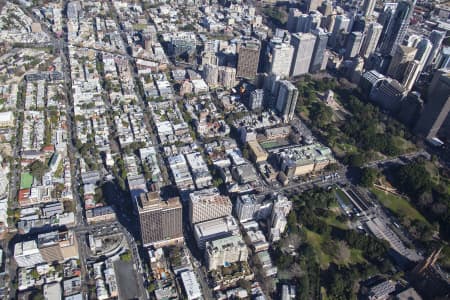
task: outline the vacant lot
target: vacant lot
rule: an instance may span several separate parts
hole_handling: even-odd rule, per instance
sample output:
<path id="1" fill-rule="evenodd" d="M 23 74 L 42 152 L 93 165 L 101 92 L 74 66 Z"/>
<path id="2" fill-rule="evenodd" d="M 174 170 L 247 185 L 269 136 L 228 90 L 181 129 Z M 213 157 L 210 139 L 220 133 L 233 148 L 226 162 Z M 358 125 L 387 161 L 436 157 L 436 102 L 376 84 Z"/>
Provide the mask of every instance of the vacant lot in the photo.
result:
<path id="1" fill-rule="evenodd" d="M 133 263 L 119 260 L 114 263 L 114 267 L 117 278 L 119 290 L 119 299 L 136 299 L 140 298 L 139 289 L 137 283 L 136 273 L 133 268 Z"/>

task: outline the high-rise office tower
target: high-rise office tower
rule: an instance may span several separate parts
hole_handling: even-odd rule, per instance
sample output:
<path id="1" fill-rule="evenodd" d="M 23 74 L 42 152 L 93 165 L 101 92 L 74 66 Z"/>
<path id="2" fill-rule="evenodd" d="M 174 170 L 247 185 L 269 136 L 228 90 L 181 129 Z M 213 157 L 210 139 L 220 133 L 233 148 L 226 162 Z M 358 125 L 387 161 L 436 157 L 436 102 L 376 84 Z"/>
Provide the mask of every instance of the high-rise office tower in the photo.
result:
<path id="1" fill-rule="evenodd" d="M 264 95 L 264 90 L 262 89 L 257 89 L 253 91 L 252 91 L 249 98 L 249 109 L 252 110 L 257 110 L 261 109 L 263 105 Z"/>
<path id="2" fill-rule="evenodd" d="M 391 61 L 391 57 L 389 56 L 385 56 L 380 53 L 376 51 L 372 53 L 366 61 L 365 65 L 365 69 L 370 70 L 375 70 L 383 74 L 386 74 L 390 63 Z"/>
<path id="3" fill-rule="evenodd" d="M 349 77 L 351 82 L 357 84 L 359 84 L 364 68 L 364 59 L 358 56 L 352 59 L 352 63 L 350 67 L 350 72 Z"/>
<path id="4" fill-rule="evenodd" d="M 292 35 L 291 40 L 291 44 L 294 48 L 294 52 L 292 60 L 290 72 L 290 76 L 299 76 L 308 73 L 311 61 L 313 54 L 316 36 L 310 33 L 296 33 Z"/>
<path id="5" fill-rule="evenodd" d="M 360 32 L 353 32 L 348 36 L 347 41 L 345 56 L 347 58 L 353 58 L 357 56 L 359 54 L 362 42 L 363 36 L 364 35 Z"/>
<path id="6" fill-rule="evenodd" d="M 289 75 L 292 59 L 294 51 L 294 47 L 287 42 L 275 43 L 271 42 L 269 46 L 270 48 L 269 60 L 270 62 L 269 69 L 270 73 L 286 77 L 290 76 Z"/>
<path id="7" fill-rule="evenodd" d="M 159 196 L 159 192 L 150 192 L 148 193 L 142 193 L 138 199 L 136 199 L 136 203 L 139 216 L 139 222 L 142 242 L 145 247 L 149 246 L 153 246 L 157 248 L 179 243 L 183 242 L 182 206 L 178 197 L 168 199 L 167 201 L 162 201 Z"/>
<path id="8" fill-rule="evenodd" d="M 350 23 L 350 19 L 347 16 L 343 15 L 340 15 L 336 16 L 332 32 L 329 41 L 330 46 L 333 47 L 337 47 L 338 45 L 339 40 L 342 34 L 344 34 L 348 33 Z"/>
<path id="9" fill-rule="evenodd" d="M 372 90 L 380 81 L 385 79 L 385 76 L 375 70 L 371 70 L 364 73 L 363 73 L 361 78 L 360 79 L 359 87 L 361 90 L 363 95 L 367 100 Z"/>
<path id="10" fill-rule="evenodd" d="M 428 100 L 424 107 L 424 109 L 415 127 L 415 131 L 419 134 L 424 136 L 427 138 L 432 138 L 437 136 L 440 129 L 450 112 L 450 74 L 449 70 L 443 69 L 439 69 L 435 74 L 428 90 Z"/>
<path id="11" fill-rule="evenodd" d="M 419 118 L 423 108 L 423 101 L 419 92 L 410 92 L 404 100 L 402 101 L 399 113 L 397 116 L 399 120 L 409 128 L 411 128 L 416 123 Z"/>
<path id="12" fill-rule="evenodd" d="M 279 84 L 280 80 L 281 80 L 281 76 L 274 74 L 267 74 L 267 75 L 264 80 L 264 91 L 270 94 L 277 96 Z"/>
<path id="13" fill-rule="evenodd" d="M 387 75 L 402 82 L 405 73 L 406 67 L 409 62 L 414 60 L 417 50 L 416 48 L 401 45 L 397 45 L 393 56 L 391 62 L 387 71 Z"/>
<path id="14" fill-rule="evenodd" d="M 297 19 L 297 26 L 295 27 L 293 32 L 309 32 L 311 24 L 308 23 L 311 21 L 308 17 L 308 14 L 301 14 Z"/>
<path id="15" fill-rule="evenodd" d="M 436 67 L 442 68 L 445 69 L 450 69 L 450 48 L 443 48 L 441 53 L 440 53 L 438 61 L 436 63 Z"/>
<path id="16" fill-rule="evenodd" d="M 306 0 L 307 11 L 309 12 L 315 10 L 317 10 L 321 5 L 323 0 Z"/>
<path id="17" fill-rule="evenodd" d="M 322 14 L 323 16 L 327 17 L 332 14 L 333 10 L 333 3 L 330 1 L 324 1 L 320 7 L 318 9 Z"/>
<path id="18" fill-rule="evenodd" d="M 356 30 L 353 29 L 355 22 L 356 22 L 359 20 L 364 20 L 364 18 L 363 18 L 357 14 L 357 10 L 354 8 L 350 8 L 349 11 L 346 11 L 346 14 L 349 19 L 350 19 L 350 23 L 349 23 L 347 32 L 351 32 Z M 359 26 L 358 24 L 357 27 Z"/>
<path id="19" fill-rule="evenodd" d="M 373 15 L 374 7 L 375 9 L 376 0 L 365 0 L 363 1 L 362 10 L 363 12 L 365 17 L 369 17 Z"/>
<path id="20" fill-rule="evenodd" d="M 412 2 L 404 0 L 398 3 L 394 13 L 391 18 L 385 33 L 383 37 L 382 43 L 380 48 L 382 53 L 387 55 L 388 54 L 392 55 L 395 50 L 395 45 L 401 45 L 405 37 L 407 29 L 408 28 L 415 4 L 415 0 Z"/>
<path id="21" fill-rule="evenodd" d="M 228 196 L 224 196 L 220 194 L 217 188 L 211 188 L 192 192 L 189 196 L 189 220 L 191 224 L 194 224 L 231 215 L 232 207 L 231 201 Z"/>
<path id="22" fill-rule="evenodd" d="M 411 47 L 416 47 L 419 42 L 420 42 L 421 38 L 421 36 L 414 34 L 412 34 L 407 37 L 406 46 Z"/>
<path id="23" fill-rule="evenodd" d="M 290 8 L 289 11 L 288 20 L 286 26 L 287 30 L 290 32 L 296 32 L 298 22 L 299 18 L 302 14 L 302 12 L 296 8 Z"/>
<path id="24" fill-rule="evenodd" d="M 316 30 L 312 31 L 312 34 L 316 36 L 313 53 L 311 61 L 310 68 L 309 72 L 314 73 L 322 70 L 322 66 L 323 64 L 326 47 L 328 40 L 328 33 L 327 33 L 321 28 L 317 28 Z"/>
<path id="25" fill-rule="evenodd" d="M 367 30 L 368 25 L 369 25 L 366 19 L 363 17 L 359 15 L 357 15 L 353 21 L 352 26 L 350 31 L 353 32 L 358 32 L 365 33 Z"/>
<path id="26" fill-rule="evenodd" d="M 379 23 L 373 22 L 371 23 L 370 23 L 366 34 L 363 40 L 362 47 L 361 45 L 360 55 L 366 59 L 369 58 L 370 55 L 375 52 L 376 48 L 382 32 L 383 28 Z"/>
<path id="27" fill-rule="evenodd" d="M 242 44 L 238 46 L 238 55 L 237 68 L 237 72 L 236 76 L 242 78 L 252 79 L 256 76 L 258 68 L 260 53 L 260 45 L 259 41 L 255 40 L 253 41 L 247 41 Z"/>
<path id="28" fill-rule="evenodd" d="M 285 122 L 292 120 L 294 114 L 298 96 L 298 90 L 290 81 L 283 80 L 279 82 L 278 98 L 277 96 L 275 107 L 278 112 Z"/>
<path id="29" fill-rule="evenodd" d="M 423 70 L 432 50 L 432 44 L 428 38 L 423 38 L 416 44 L 417 51 L 414 59 L 418 61 L 420 65 L 419 68 L 419 76 L 422 71 Z"/>
<path id="30" fill-rule="evenodd" d="M 335 23 L 337 15 L 333 13 L 334 14 L 332 14 L 327 17 L 327 21 L 325 29 L 329 32 L 331 33 L 333 30 Z"/>
<path id="31" fill-rule="evenodd" d="M 233 88 L 236 84 L 236 69 L 231 67 L 227 67 L 221 66 L 218 71 L 218 80 L 222 86 L 229 89 Z"/>
<path id="32" fill-rule="evenodd" d="M 403 78 L 402 83 L 406 90 L 406 91 L 410 91 L 417 80 L 420 74 L 422 68 L 420 62 L 416 60 L 414 60 L 407 63 L 407 64 L 405 72 Z"/>
<path id="33" fill-rule="evenodd" d="M 433 45 L 432 45 L 431 41 L 427 38 L 422 38 L 418 43 L 416 46 L 417 50 L 415 57 L 415 60 L 417 60 L 423 65 L 425 65 L 431 53 Z"/>
<path id="34" fill-rule="evenodd" d="M 429 38 L 432 44 L 432 49 L 427 61 L 424 66 L 428 66 L 433 65 L 435 59 L 438 53 L 446 34 L 446 32 L 435 30 L 433 30 L 430 35 Z"/>
<path id="35" fill-rule="evenodd" d="M 385 2 L 382 11 L 378 17 L 378 23 L 382 24 L 383 26 L 388 24 L 385 24 L 385 21 L 388 21 L 392 16 L 394 14 L 398 4 L 398 2 Z"/>
<path id="36" fill-rule="evenodd" d="M 276 100 L 278 95 L 279 85 L 279 81 L 282 78 L 278 75 L 272 74 L 267 74 L 267 75 L 264 79 L 263 90 L 264 88 L 264 107 L 270 108 L 273 109 L 275 108 Z"/>
<path id="37" fill-rule="evenodd" d="M 397 6 L 397 3 L 385 3 L 383 9 L 379 15 L 377 21 L 383 27 L 378 47 L 379 49 L 386 35 L 387 30 L 388 30 Z"/>
<path id="38" fill-rule="evenodd" d="M 397 112 L 400 106 L 402 99 L 406 96 L 406 91 L 402 85 L 397 80 L 387 77 L 377 82 L 371 91 L 369 95 L 369 99 L 374 102 L 382 108 L 391 112 Z"/>
<path id="39" fill-rule="evenodd" d="M 216 65 L 205 64 L 203 67 L 203 76 L 205 80 L 205 81 L 210 87 L 214 87 L 218 85 L 218 75 L 219 67 Z"/>
<path id="40" fill-rule="evenodd" d="M 311 11 L 309 14 L 309 18 L 311 21 L 311 26 L 310 31 L 320 27 L 321 25 L 322 20 L 324 16 L 318 11 Z"/>
<path id="41" fill-rule="evenodd" d="M 299 17 L 295 33 L 296 32 L 308 33 L 317 28 L 320 27 L 321 20 L 323 16 L 322 15 L 322 14 L 316 11 L 312 11 L 308 14 L 304 14 Z"/>

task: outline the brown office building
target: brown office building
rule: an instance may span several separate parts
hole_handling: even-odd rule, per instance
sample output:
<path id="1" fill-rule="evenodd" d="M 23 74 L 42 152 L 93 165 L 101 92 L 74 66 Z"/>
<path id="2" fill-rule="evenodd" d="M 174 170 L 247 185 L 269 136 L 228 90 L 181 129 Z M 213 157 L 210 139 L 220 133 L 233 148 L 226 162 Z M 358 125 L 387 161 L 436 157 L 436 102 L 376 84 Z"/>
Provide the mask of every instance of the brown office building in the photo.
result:
<path id="1" fill-rule="evenodd" d="M 237 71 L 236 76 L 241 78 L 254 79 L 256 76 L 258 68 L 260 53 L 260 45 L 259 41 L 256 40 L 252 41 L 248 41 L 241 44 L 238 48 L 238 52 Z"/>
<path id="2" fill-rule="evenodd" d="M 142 193 L 137 201 L 137 205 L 139 216 L 139 221 L 143 246 L 152 246 L 156 248 L 182 243 L 184 240 L 182 226 L 182 206 L 178 197 L 171 198 L 166 201 L 161 200 L 158 192 L 150 192 L 146 193 Z"/>

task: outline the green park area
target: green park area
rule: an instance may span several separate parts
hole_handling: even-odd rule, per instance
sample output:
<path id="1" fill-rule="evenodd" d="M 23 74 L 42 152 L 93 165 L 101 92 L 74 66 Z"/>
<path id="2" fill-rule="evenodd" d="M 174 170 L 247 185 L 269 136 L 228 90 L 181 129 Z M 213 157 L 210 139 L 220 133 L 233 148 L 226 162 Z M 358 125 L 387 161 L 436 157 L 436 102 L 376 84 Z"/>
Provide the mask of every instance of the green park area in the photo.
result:
<path id="1" fill-rule="evenodd" d="M 309 244 L 314 250 L 316 254 L 321 267 L 321 269 L 327 269 L 332 259 L 329 255 L 325 254 L 322 250 L 322 244 L 324 240 L 323 236 L 310 230 L 306 229 L 305 228 L 306 238 L 306 239 Z"/>
<path id="2" fill-rule="evenodd" d="M 387 254 L 388 244 L 369 235 L 365 235 L 350 228 L 348 217 L 340 211 L 336 200 L 337 190 L 325 190 L 316 188 L 291 197 L 294 207 L 288 217 L 288 230 L 282 240 L 274 246 L 273 257 L 278 268 L 281 280 L 289 280 L 294 281 L 298 284 L 300 293 L 299 299 L 317 299 L 321 296 L 330 299 L 350 299 L 356 295 L 353 288 L 355 283 L 377 274 L 383 273 L 390 269 L 392 265 Z"/>
<path id="3" fill-rule="evenodd" d="M 23 189 L 27 189 L 31 188 L 33 181 L 33 177 L 30 173 L 26 172 L 25 172 L 21 174 L 20 183 L 20 188 Z"/>
<path id="4" fill-rule="evenodd" d="M 351 265 L 366 262 L 362 254 L 362 250 L 354 248 L 350 248 L 345 242 L 337 241 L 332 239 L 328 236 L 311 231 L 312 230 L 305 229 L 307 243 L 313 248 L 317 256 L 318 261 L 322 270 L 326 270 L 329 266 L 331 262 L 337 265 Z"/>
<path id="5" fill-rule="evenodd" d="M 371 191 L 383 205 L 387 208 L 398 217 L 403 217 L 409 219 L 411 222 L 416 221 L 428 223 L 424 216 L 414 208 L 408 200 L 400 196 L 387 192 L 381 190 L 376 188 L 372 188 Z"/>
<path id="6" fill-rule="evenodd" d="M 415 151 L 415 145 L 409 141 L 412 137 L 407 129 L 394 118 L 386 115 L 371 103 L 365 100 L 359 89 L 351 87 L 333 78 L 327 78 L 315 79 L 310 76 L 306 76 L 296 83 L 299 92 L 299 96 L 296 106 L 296 112 L 312 130 L 315 134 L 320 136 L 333 151 L 337 157 L 342 158 L 347 163 L 353 166 L 360 166 L 369 160 L 374 160 L 386 157 L 394 156 Z M 324 95 L 329 91 L 333 91 L 334 103 L 329 103 L 324 100 Z"/>

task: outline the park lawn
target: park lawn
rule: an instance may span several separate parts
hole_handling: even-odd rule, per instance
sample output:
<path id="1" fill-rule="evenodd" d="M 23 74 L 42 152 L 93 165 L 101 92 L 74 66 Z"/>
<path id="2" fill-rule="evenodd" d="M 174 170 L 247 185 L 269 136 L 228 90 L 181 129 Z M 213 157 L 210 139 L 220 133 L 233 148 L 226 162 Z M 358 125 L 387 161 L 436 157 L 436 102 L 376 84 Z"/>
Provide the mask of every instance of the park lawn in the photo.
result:
<path id="1" fill-rule="evenodd" d="M 404 216 L 412 221 L 417 220 L 429 224 L 425 217 L 412 206 L 409 201 L 399 196 L 394 195 L 380 190 L 372 187 L 371 191 L 383 205 L 391 211 L 398 216 Z"/>
<path id="2" fill-rule="evenodd" d="M 321 235 L 305 228 L 302 229 L 306 232 L 307 241 L 311 246 L 313 248 L 319 259 L 319 263 L 322 270 L 326 270 L 331 262 L 338 264 L 343 264 L 343 263 L 335 260 L 334 258 L 322 251 L 322 245 L 324 241 L 324 237 Z M 349 261 L 344 264 L 350 264 L 363 263 L 367 261 L 363 257 L 361 250 L 355 249 L 350 248 L 351 253 Z"/>
<path id="3" fill-rule="evenodd" d="M 23 189 L 27 189 L 31 187 L 32 185 L 33 180 L 33 176 L 29 173 L 27 172 L 25 172 L 21 174 L 20 183 L 20 188 Z"/>
<path id="4" fill-rule="evenodd" d="M 330 216 L 326 217 L 319 217 L 330 226 L 333 226 L 337 228 L 345 230 L 349 228 L 347 224 L 340 221 L 336 219 L 337 215 L 334 213 L 330 213 Z"/>
<path id="5" fill-rule="evenodd" d="M 306 232 L 307 241 L 311 246 L 314 250 L 318 257 L 320 266 L 322 270 L 326 270 L 331 262 L 333 262 L 339 265 L 345 265 L 361 263 L 366 263 L 367 261 L 363 258 L 362 250 L 350 248 L 350 258 L 346 263 L 342 262 L 335 259 L 329 255 L 322 251 L 322 245 L 324 241 L 324 236 L 309 230 L 305 228 L 302 229 Z"/>
<path id="6" fill-rule="evenodd" d="M 308 242 L 314 250 L 317 255 L 319 259 L 319 263 L 322 270 L 326 270 L 332 260 L 332 258 L 321 250 L 322 248 L 323 236 L 314 232 L 304 228 Z"/>
<path id="7" fill-rule="evenodd" d="M 399 136 L 393 136 L 392 140 L 393 140 L 394 145 L 403 153 L 405 153 L 412 152 L 417 150 L 414 144 L 407 140 Z"/>

